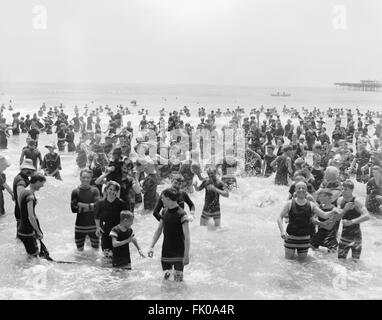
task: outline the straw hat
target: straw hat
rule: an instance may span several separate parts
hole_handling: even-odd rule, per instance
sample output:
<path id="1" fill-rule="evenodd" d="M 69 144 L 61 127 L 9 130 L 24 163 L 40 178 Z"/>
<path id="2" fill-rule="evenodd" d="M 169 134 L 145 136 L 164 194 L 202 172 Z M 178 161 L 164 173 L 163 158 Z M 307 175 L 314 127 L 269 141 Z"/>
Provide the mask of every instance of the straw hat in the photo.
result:
<path id="1" fill-rule="evenodd" d="M 20 168 L 21 170 L 26 169 L 34 170 L 35 171 L 36 169 L 33 164 L 33 163 L 32 159 L 25 159 L 21 165 Z"/>
<path id="2" fill-rule="evenodd" d="M 45 145 L 45 148 L 51 149 L 55 150 L 53 149 L 56 149 L 56 146 L 53 144 L 49 145 Z"/>

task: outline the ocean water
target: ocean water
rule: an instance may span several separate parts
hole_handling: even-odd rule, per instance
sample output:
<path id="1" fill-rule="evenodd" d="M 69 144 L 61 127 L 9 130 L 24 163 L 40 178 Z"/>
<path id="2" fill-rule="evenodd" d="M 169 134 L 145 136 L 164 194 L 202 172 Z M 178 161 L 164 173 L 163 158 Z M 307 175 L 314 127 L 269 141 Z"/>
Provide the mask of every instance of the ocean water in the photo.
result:
<path id="1" fill-rule="evenodd" d="M 7 215 L 0 218 L 0 299 L 242 299 L 380 299 L 382 295 L 382 221 L 374 218 L 362 224 L 363 248 L 361 259 L 357 264 L 349 262 L 341 263 L 336 257 L 323 251 L 311 252 L 308 261 L 302 263 L 284 260 L 283 241 L 280 237 L 276 220 L 287 197 L 287 188 L 273 185 L 273 178 L 238 178 L 239 189 L 231 193 L 229 199 L 221 198 L 222 229 L 216 232 L 213 227 L 199 227 L 199 220 L 204 200 L 204 192 L 192 193 L 191 198 L 196 206 L 196 219 L 190 224 L 191 238 L 190 264 L 185 266 L 184 283 L 163 282 L 160 260 L 162 238 L 158 240 L 153 258 L 140 258 L 135 248 L 131 245 L 132 271 L 119 272 L 103 266 L 100 253 L 94 254 L 88 246 L 83 255 L 76 254 L 74 239 L 75 216 L 70 210 L 70 193 L 79 183 L 78 170 L 75 164 L 75 154 L 61 153 L 63 182 L 49 178 L 44 188 L 38 194 L 37 214 L 44 233 L 44 241 L 54 259 L 81 262 L 75 265 L 56 264 L 42 260 L 38 261 L 28 261 L 22 244 L 15 239 L 16 227 L 11 199 L 5 191 Z M 158 118 L 160 108 L 165 107 L 167 111 L 187 105 L 194 111 L 200 106 L 225 108 L 239 105 L 248 108 L 262 105 L 269 107 L 293 106 L 298 107 L 355 107 L 377 109 L 380 105 L 382 92 L 357 92 L 334 89 L 273 88 L 174 86 L 148 86 L 96 85 L 91 86 L 4 84 L 0 86 L 0 103 L 8 104 L 11 99 L 15 111 L 34 113 L 44 101 L 48 107 L 63 103 L 69 113 L 75 104 L 82 108 L 86 103 L 91 107 L 108 104 L 112 107 L 116 104 L 129 105 L 131 99 L 138 100 L 138 106 L 129 108 L 135 113 L 130 116 L 125 116 L 123 120 L 131 119 L 136 127 L 139 117 L 136 113 L 141 108 L 149 108 L 149 117 Z M 145 253 L 148 249 L 158 222 L 150 215 L 144 216 L 137 214 L 133 227 L 137 240 Z M 13 163 L 6 171 L 9 184 L 17 173 L 20 151 L 25 143 L 25 135 L 9 138 L 9 149 L 0 151 Z M 293 95 L 288 98 L 272 98 L 269 94 L 276 91 L 288 91 Z M 355 193 L 363 202 L 365 195 L 365 185 L 357 183 Z M 50 143 L 55 137 L 41 134 L 40 146 Z M 198 122 L 194 112 L 189 122 Z M 226 122 L 228 118 L 220 118 L 219 124 Z M 43 154 L 47 151 L 40 147 Z"/>

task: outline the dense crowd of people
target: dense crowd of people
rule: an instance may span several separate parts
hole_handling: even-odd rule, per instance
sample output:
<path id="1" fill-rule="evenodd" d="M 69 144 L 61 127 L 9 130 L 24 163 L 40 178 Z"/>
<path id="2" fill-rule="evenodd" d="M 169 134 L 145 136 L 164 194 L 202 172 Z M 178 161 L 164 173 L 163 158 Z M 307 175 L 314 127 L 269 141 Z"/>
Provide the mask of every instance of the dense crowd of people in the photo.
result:
<path id="1" fill-rule="evenodd" d="M 221 223 L 220 196 L 227 197 L 233 189 L 240 188 L 237 177 L 274 177 L 275 184 L 289 186 L 289 200 L 283 208 L 277 221 L 284 243 L 286 258 L 293 258 L 296 250 L 298 258 L 305 259 L 309 249 L 325 248 L 338 254 L 338 258 L 345 260 L 351 248 L 353 259 L 360 259 L 362 247 L 361 223 L 369 219 L 369 214 L 380 218 L 382 210 L 382 113 L 369 111 L 363 114 L 357 109 L 330 108 L 326 111 L 316 108 L 309 110 L 284 107 L 280 112 L 275 108 L 252 108 L 248 114 L 240 107 L 222 112 L 219 108 L 208 113 L 203 107 L 198 110 L 199 123 L 194 128 L 191 124 L 191 112 L 188 107 L 168 113 L 162 108 L 158 122 L 147 118 L 149 111 L 142 108 L 138 132 L 134 132 L 131 121 L 124 124 L 123 117 L 131 114 L 130 110 L 122 105 L 112 108 L 107 105 L 91 110 L 86 105 L 82 115 L 76 106 L 73 119 L 66 114 L 63 105 L 47 108 L 44 103 L 36 114 L 22 116 L 19 112 L 13 113 L 11 122 L 4 118 L 5 105 L 0 108 L 0 149 L 7 149 L 9 139 L 20 134 L 26 136 L 26 146 L 21 150 L 19 174 L 13 179 L 13 189 L 8 184 L 4 171 L 11 164 L 0 155 L 0 214 L 5 214 L 3 190 L 7 190 L 15 203 L 14 213 L 17 223 L 17 236 L 23 243 L 28 255 L 39 256 L 38 242 L 43 236 L 35 210 L 36 203 L 35 192 L 44 186 L 47 175 L 62 181 L 60 154 L 65 151 L 72 153 L 80 172 L 80 185 L 72 191 L 70 202 L 72 212 L 76 214 L 74 241 L 79 252 L 84 249 L 86 237 L 90 238 L 91 247 L 97 251 L 100 243 L 105 257 L 115 267 L 131 268 L 129 242 L 133 243 L 143 258 L 144 255 L 132 230 L 135 211 L 139 208 L 141 214 L 152 213 L 159 223 L 148 254 L 152 258 L 153 249 L 161 234 L 164 235 L 161 260 L 166 280 L 170 275 L 169 269 L 175 268 L 174 280 L 183 280 L 183 267 L 189 263 L 190 236 L 188 224 L 194 220 L 195 206 L 189 195 L 194 191 L 205 191 L 205 199 L 199 225 L 206 226 L 211 218 L 217 228 Z M 43 157 L 39 149 L 39 139 L 42 134 L 56 136 L 56 144 L 45 145 L 48 151 Z M 365 184 L 366 200 L 363 204 L 353 194 L 355 181 Z M 171 186 L 158 195 L 158 185 L 170 182 Z M 223 153 L 217 151 L 219 133 L 222 137 Z M 220 128 L 216 120 L 223 117 L 229 121 Z M 232 144 L 227 146 L 229 134 L 233 135 Z M 107 128 L 100 120 L 108 116 Z M 342 234 L 338 237 L 339 223 L 342 223 Z M 313 163 L 308 164 L 310 155 Z M 369 127 L 373 128 L 371 136 Z"/>

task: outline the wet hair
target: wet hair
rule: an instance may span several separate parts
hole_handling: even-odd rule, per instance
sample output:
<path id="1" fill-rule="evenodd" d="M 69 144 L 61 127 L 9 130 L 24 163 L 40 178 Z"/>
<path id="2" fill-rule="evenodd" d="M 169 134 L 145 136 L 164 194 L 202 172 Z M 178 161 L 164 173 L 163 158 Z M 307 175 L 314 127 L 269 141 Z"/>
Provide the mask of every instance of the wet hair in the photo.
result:
<path id="1" fill-rule="evenodd" d="M 46 177 L 43 175 L 39 173 L 35 173 L 35 174 L 31 176 L 30 181 L 31 184 L 33 184 L 37 182 L 44 182 L 46 181 Z"/>
<path id="2" fill-rule="evenodd" d="M 285 152 L 292 151 L 293 150 L 292 146 L 288 145 L 287 145 L 283 147 L 283 152 Z"/>
<path id="3" fill-rule="evenodd" d="M 116 182 L 111 180 L 111 181 L 108 182 L 105 187 L 106 191 L 110 186 L 114 186 L 118 192 L 120 189 L 120 184 Z"/>
<path id="4" fill-rule="evenodd" d="M 178 182 L 182 182 L 184 181 L 184 177 L 180 174 L 174 174 L 172 178 L 172 182 L 176 181 Z"/>
<path id="5" fill-rule="evenodd" d="M 120 216 L 120 222 L 122 222 L 124 220 L 130 220 L 134 219 L 134 214 L 130 211 L 126 210 L 122 210 L 124 211 L 121 211 Z"/>
<path id="6" fill-rule="evenodd" d="M 162 193 L 163 196 L 167 198 L 168 198 L 173 201 L 177 201 L 178 195 L 178 191 L 174 188 L 167 188 L 169 189 L 165 189 Z"/>
<path id="7" fill-rule="evenodd" d="M 352 181 L 349 179 L 345 180 L 342 184 L 342 186 L 353 190 L 354 189 L 354 185 L 353 181 Z"/>
<path id="8" fill-rule="evenodd" d="M 80 176 L 81 178 L 82 176 L 82 175 L 86 173 L 89 174 L 90 174 L 91 178 L 93 176 L 93 172 L 91 170 L 87 169 L 83 169 L 82 171 L 81 169 Z"/>

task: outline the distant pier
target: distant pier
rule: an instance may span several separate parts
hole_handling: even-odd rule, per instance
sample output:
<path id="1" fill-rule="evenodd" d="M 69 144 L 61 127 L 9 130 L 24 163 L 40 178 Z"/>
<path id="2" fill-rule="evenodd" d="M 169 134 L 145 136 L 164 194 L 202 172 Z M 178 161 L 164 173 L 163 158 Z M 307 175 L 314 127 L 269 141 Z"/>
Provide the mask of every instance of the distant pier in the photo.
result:
<path id="1" fill-rule="evenodd" d="M 339 83 L 334 83 L 336 86 L 346 88 L 351 90 L 370 91 L 378 91 L 381 87 L 382 89 L 382 82 L 374 80 L 362 80 L 358 83 L 347 83 L 343 82 Z"/>

